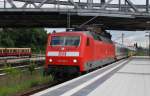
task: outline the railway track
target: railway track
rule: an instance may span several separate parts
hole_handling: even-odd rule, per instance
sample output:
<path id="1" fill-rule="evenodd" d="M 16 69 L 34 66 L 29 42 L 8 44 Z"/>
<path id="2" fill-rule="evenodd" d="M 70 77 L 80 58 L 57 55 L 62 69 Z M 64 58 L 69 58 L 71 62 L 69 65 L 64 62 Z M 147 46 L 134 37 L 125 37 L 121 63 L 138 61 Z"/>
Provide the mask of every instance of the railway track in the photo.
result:
<path id="1" fill-rule="evenodd" d="M 11 59 L 18 59 L 25 58 L 29 58 L 29 56 L 19 56 L 21 57 L 15 56 L 8 56 L 6 57 L 0 57 L 0 60 Z M 32 54 L 31 58 L 44 57 L 46 56 L 43 54 Z"/>
<path id="2" fill-rule="evenodd" d="M 67 80 L 63 80 L 55 81 L 41 85 L 34 87 L 22 93 L 17 94 L 14 96 L 29 96 L 33 94 L 46 89 L 57 85 L 67 81 L 71 79 L 65 79 Z"/>
<path id="3" fill-rule="evenodd" d="M 18 63 L 29 62 L 43 61 L 45 60 L 45 57 L 38 57 L 36 58 L 19 58 L 15 59 L 17 58 L 9 59 L 4 59 L 0 60 L 0 68 L 6 64 L 14 64 L 14 66 L 18 64 L 16 63 L 20 64 Z"/>
<path id="4" fill-rule="evenodd" d="M 16 59 L 10 59 L 6 62 L 1 62 L 0 65 L 0 76 L 4 76 L 8 74 L 4 73 L 5 68 L 8 68 L 5 66 L 11 66 L 12 68 L 19 69 L 23 70 L 28 68 L 32 62 L 33 63 L 34 63 L 36 67 L 35 69 L 39 69 L 42 65 L 43 67 L 43 65 L 45 61 L 45 57 L 41 57 L 37 58 L 26 58 L 22 59 L 24 58 Z"/>
<path id="5" fill-rule="evenodd" d="M 23 57 L 0 57 L 0 64 L 3 63 L 15 62 L 25 60 L 32 60 L 45 59 L 45 56 L 40 56 L 42 57 L 33 57 L 29 58 Z"/>
<path id="6" fill-rule="evenodd" d="M 26 68 L 30 66 L 29 65 L 25 65 L 23 66 L 11 67 L 13 68 L 17 68 L 15 69 L 20 68 L 23 70 L 21 71 L 28 71 L 24 69 L 28 69 Z M 7 75 L 7 73 L 2 72 L 6 69 L 0 69 L 0 77 L 3 76 Z M 37 67 L 34 69 L 37 70 L 44 68 L 41 66 Z"/>

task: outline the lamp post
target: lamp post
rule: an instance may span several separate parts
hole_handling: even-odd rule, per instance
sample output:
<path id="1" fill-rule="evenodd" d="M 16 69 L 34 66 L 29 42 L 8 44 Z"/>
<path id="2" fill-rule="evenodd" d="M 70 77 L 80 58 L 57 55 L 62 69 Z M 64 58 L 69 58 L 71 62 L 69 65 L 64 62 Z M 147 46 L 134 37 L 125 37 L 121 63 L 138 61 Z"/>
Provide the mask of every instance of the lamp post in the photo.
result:
<path id="1" fill-rule="evenodd" d="M 150 32 L 145 32 L 149 34 L 148 35 L 144 35 L 149 38 L 149 57 L 150 55 Z"/>
<path id="2" fill-rule="evenodd" d="M 6 0 L 4 0 L 4 8 L 6 8 Z"/>
<path id="3" fill-rule="evenodd" d="M 146 0 L 146 12 L 149 13 L 149 0 Z"/>
<path id="4" fill-rule="evenodd" d="M 122 36 L 122 46 L 124 43 L 124 34 L 123 32 L 121 38 Z"/>
<path id="5" fill-rule="evenodd" d="M 144 36 L 149 37 L 149 57 L 150 55 L 150 31 L 145 32 L 149 34 Z M 150 22 L 150 21 L 146 21 L 147 30 L 148 28 L 149 30 Z"/>

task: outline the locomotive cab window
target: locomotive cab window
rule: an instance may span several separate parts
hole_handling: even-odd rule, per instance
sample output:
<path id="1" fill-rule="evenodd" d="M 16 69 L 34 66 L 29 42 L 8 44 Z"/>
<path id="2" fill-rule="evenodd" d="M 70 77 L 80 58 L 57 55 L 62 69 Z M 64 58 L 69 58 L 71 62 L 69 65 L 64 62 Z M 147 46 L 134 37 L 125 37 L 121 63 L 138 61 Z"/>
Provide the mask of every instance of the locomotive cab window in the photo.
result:
<path id="1" fill-rule="evenodd" d="M 80 42 L 80 36 L 53 36 L 51 40 L 51 41 L 50 45 L 55 46 L 79 46 Z"/>

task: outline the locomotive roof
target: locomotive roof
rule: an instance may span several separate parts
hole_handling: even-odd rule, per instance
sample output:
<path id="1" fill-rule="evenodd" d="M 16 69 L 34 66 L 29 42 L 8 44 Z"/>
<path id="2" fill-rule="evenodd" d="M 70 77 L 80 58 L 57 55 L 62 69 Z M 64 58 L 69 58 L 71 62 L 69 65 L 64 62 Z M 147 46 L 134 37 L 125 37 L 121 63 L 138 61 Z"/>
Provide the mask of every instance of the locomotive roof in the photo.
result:
<path id="1" fill-rule="evenodd" d="M 112 41 L 109 33 L 104 34 L 106 33 L 103 34 L 99 34 L 94 32 L 86 31 L 64 31 L 66 32 L 52 33 L 52 35 L 56 35 L 60 34 L 58 35 L 69 34 L 84 34 L 92 36 L 95 40 L 104 41 L 105 42 L 112 43 Z"/>
<path id="2" fill-rule="evenodd" d="M 87 31 L 66 31 L 68 32 L 65 31 L 63 32 L 53 33 L 50 35 L 64 35 L 62 34 L 68 35 L 66 34 L 73 35 L 74 34 L 79 35 L 83 34 L 90 35 L 92 36 L 91 32 Z"/>
<path id="3" fill-rule="evenodd" d="M 76 34 L 81 33 L 82 33 L 82 34 L 87 32 L 89 31 L 63 31 L 65 32 L 61 32 L 51 33 L 54 34 L 65 34 L 63 33 L 68 34 L 78 33 Z"/>

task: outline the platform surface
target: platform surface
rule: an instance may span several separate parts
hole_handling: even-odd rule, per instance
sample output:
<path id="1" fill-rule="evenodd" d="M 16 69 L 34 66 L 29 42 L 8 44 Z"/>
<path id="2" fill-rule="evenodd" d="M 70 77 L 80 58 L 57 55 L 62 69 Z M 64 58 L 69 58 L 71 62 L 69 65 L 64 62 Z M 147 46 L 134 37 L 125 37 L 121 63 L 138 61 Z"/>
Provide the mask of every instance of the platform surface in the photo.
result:
<path id="1" fill-rule="evenodd" d="M 32 95 L 33 96 L 150 96 L 150 58 L 146 57 L 132 57 L 132 58 L 120 61 L 112 64 L 103 68 L 97 70 L 85 75 L 79 77 L 72 80 L 68 81 L 64 83 L 53 87 Z"/>

